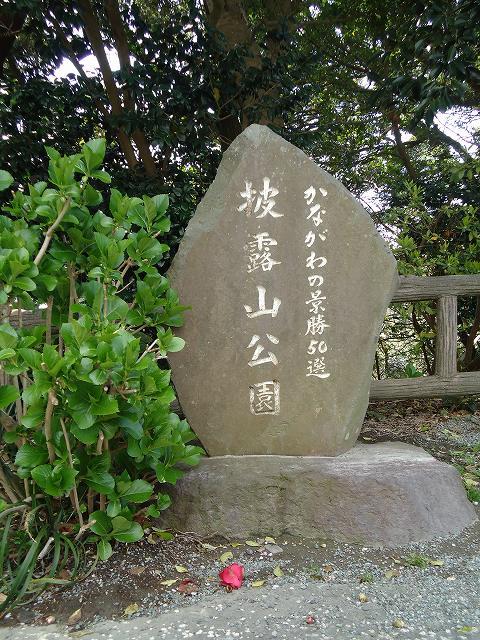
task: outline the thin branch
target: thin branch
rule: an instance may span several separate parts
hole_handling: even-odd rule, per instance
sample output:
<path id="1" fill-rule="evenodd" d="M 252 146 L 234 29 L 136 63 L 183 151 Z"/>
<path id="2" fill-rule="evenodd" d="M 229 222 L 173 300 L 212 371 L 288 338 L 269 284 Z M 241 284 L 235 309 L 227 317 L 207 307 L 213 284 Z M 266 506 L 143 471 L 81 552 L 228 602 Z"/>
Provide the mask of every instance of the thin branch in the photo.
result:
<path id="1" fill-rule="evenodd" d="M 76 541 L 78 541 L 83 534 L 96 523 L 96 520 L 92 520 L 80 527 L 80 528 L 74 539 Z"/>
<path id="2" fill-rule="evenodd" d="M 49 549 L 54 541 L 54 537 L 52 536 L 53 537 L 49 537 L 46 543 L 41 551 L 38 556 L 37 560 L 42 560 L 46 555 L 47 554 Z"/>
<path id="3" fill-rule="evenodd" d="M 54 446 L 52 442 L 52 417 L 55 405 L 58 405 L 58 401 L 56 397 L 55 393 L 52 388 L 48 393 L 47 407 L 45 413 L 45 421 L 44 428 L 50 464 L 54 463 L 56 456 Z"/>
<path id="4" fill-rule="evenodd" d="M 54 233 L 57 228 L 60 224 L 70 207 L 71 203 L 71 199 L 69 196 L 65 201 L 65 202 L 59 214 L 54 222 L 47 231 L 41 248 L 39 252 L 34 260 L 34 264 L 38 266 L 45 254 L 52 239 Z"/>
<path id="5" fill-rule="evenodd" d="M 73 318 L 73 314 L 72 307 L 78 298 L 77 297 L 75 282 L 75 270 L 73 264 L 69 262 L 68 266 L 69 288 L 69 300 L 68 317 L 68 321 L 71 322 Z"/>
<path id="6" fill-rule="evenodd" d="M 80 14 L 83 20 L 85 32 L 91 45 L 92 51 L 98 61 L 106 92 L 111 105 L 111 111 L 114 116 L 122 116 L 123 110 L 118 89 L 108 61 L 104 46 L 97 16 L 90 0 L 79 0 L 78 4 L 80 9 Z M 117 134 L 129 167 L 134 168 L 138 163 L 134 148 L 128 136 L 124 130 L 119 127 Z"/>
<path id="7" fill-rule="evenodd" d="M 3 489 L 12 503 L 20 502 L 21 498 L 16 492 L 14 488 L 10 483 L 4 471 L 2 464 L 0 460 L 0 484 Z"/>
<path id="8" fill-rule="evenodd" d="M 138 357 L 137 363 L 146 355 L 151 352 L 158 341 L 158 338 L 151 343 L 147 349 L 143 352 L 139 358 Z"/>
<path id="9" fill-rule="evenodd" d="M 72 454 L 69 439 L 63 418 L 60 418 L 60 422 L 66 445 L 70 467 L 73 471 L 74 468 Z M 80 507 L 77 488 L 75 483 L 72 490 L 75 509 L 76 510 L 80 526 L 81 528 L 83 525 L 83 518 Z"/>
<path id="10" fill-rule="evenodd" d="M 46 318 L 46 334 L 45 338 L 46 344 L 51 345 L 52 331 L 52 323 L 53 301 L 53 296 L 49 296 L 47 301 Z"/>

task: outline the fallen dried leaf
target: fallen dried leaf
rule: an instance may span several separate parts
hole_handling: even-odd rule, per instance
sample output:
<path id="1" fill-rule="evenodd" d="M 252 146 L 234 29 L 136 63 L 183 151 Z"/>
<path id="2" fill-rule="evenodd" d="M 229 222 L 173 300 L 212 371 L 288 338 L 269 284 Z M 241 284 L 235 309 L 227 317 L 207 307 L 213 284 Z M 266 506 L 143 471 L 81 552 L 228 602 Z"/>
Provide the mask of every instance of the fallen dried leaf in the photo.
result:
<path id="1" fill-rule="evenodd" d="M 406 626 L 404 621 L 398 618 L 394 620 L 393 619 L 392 625 L 393 627 L 398 628 L 403 628 Z"/>
<path id="2" fill-rule="evenodd" d="M 252 582 L 251 586 L 254 587 L 260 587 L 264 585 L 265 581 L 266 580 L 259 580 Z"/>
<path id="3" fill-rule="evenodd" d="M 168 580 L 161 581 L 160 584 L 166 586 L 171 586 L 177 582 L 178 582 L 178 579 L 166 579 Z"/>
<path id="4" fill-rule="evenodd" d="M 399 576 L 399 571 L 395 569 L 391 570 L 387 570 L 385 573 L 385 577 L 388 579 L 391 579 Z"/>
<path id="5" fill-rule="evenodd" d="M 358 595 L 358 599 L 361 603 L 365 603 L 369 601 L 369 600 L 366 594 L 365 593 L 361 593 Z"/>
<path id="6" fill-rule="evenodd" d="M 49 625 L 54 624 L 56 620 L 55 616 L 51 615 L 49 616 L 47 616 L 45 620 L 46 624 Z"/>
<path id="7" fill-rule="evenodd" d="M 327 573 L 330 573 L 334 571 L 334 567 L 330 564 L 327 564 L 323 566 L 323 570 Z"/>
<path id="8" fill-rule="evenodd" d="M 260 545 L 260 543 L 251 540 L 247 540 L 246 542 L 245 540 L 245 544 L 251 547 L 259 547 Z"/>
<path id="9" fill-rule="evenodd" d="M 136 603 L 132 603 L 125 608 L 122 615 L 125 616 L 129 616 L 133 614 L 138 612 L 140 608 L 138 604 Z"/>
<path id="10" fill-rule="evenodd" d="M 230 551 L 226 551 L 220 556 L 220 560 L 222 563 L 226 563 L 226 562 L 234 557 L 232 552 Z"/>
<path id="11" fill-rule="evenodd" d="M 265 544 L 276 544 L 275 538 L 268 536 L 266 537 L 265 538 Z"/>
<path id="12" fill-rule="evenodd" d="M 1 604 L 7 600 L 7 596 L 3 593 L 0 593 L 0 604 Z"/>
<path id="13" fill-rule="evenodd" d="M 153 533 L 149 535 L 148 534 L 147 541 L 148 543 L 153 545 L 158 543 L 159 541 L 159 540 Z"/>
<path id="14" fill-rule="evenodd" d="M 154 527 L 153 529 L 156 535 L 161 539 L 165 541 L 170 541 L 174 539 L 175 539 L 175 535 L 169 531 L 160 529 Z"/>
<path id="15" fill-rule="evenodd" d="M 189 578 L 185 578 L 181 582 L 177 588 L 178 591 L 186 595 L 190 595 L 194 593 L 198 592 L 199 587 L 194 581 Z"/>
<path id="16" fill-rule="evenodd" d="M 322 548 L 326 548 L 327 546 L 327 544 L 325 543 L 321 543 L 320 546 Z"/>
<path id="17" fill-rule="evenodd" d="M 67 621 L 68 626 L 69 625 L 73 625 L 77 623 L 81 618 L 82 613 L 82 609 L 80 606 L 80 608 L 74 611 L 69 617 Z"/>
<path id="18" fill-rule="evenodd" d="M 236 548 L 244 545 L 241 544 L 243 543 L 236 542 L 232 542 L 234 543 L 230 543 L 230 545 L 232 548 Z"/>
<path id="19" fill-rule="evenodd" d="M 444 566 L 445 562 L 443 560 L 439 559 L 430 559 L 429 562 L 430 565 L 439 567 Z"/>
<path id="20" fill-rule="evenodd" d="M 145 567 L 141 566 L 136 566 L 129 569 L 129 573 L 132 575 L 140 575 L 145 572 Z"/>
<path id="21" fill-rule="evenodd" d="M 284 573 L 280 566 L 279 565 L 274 568 L 273 573 L 276 577 L 280 577 L 284 576 Z"/>
<path id="22" fill-rule="evenodd" d="M 201 543 L 201 545 L 204 549 L 211 550 L 215 550 L 219 547 L 210 544 L 208 543 Z"/>
<path id="23" fill-rule="evenodd" d="M 185 567 L 180 565 L 175 565 L 175 570 L 179 573 L 187 573 L 188 571 L 189 570 Z"/>

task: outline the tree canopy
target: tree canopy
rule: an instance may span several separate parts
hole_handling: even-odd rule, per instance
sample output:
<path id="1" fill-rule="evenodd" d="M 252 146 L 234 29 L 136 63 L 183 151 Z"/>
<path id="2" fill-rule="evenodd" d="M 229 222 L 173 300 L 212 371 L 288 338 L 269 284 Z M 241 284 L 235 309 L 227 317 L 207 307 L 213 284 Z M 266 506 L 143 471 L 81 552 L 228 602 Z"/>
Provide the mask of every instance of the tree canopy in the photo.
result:
<path id="1" fill-rule="evenodd" d="M 0 9 L 0 167 L 32 180 L 43 179 L 45 143 L 68 155 L 83 141 L 100 134 L 107 138 L 106 169 L 130 194 L 169 192 L 171 199 L 172 232 L 169 241 L 175 247 L 197 203 L 212 180 L 223 151 L 244 128 L 254 122 L 266 124 L 311 155 L 362 200 L 396 253 L 401 274 L 427 275 L 476 273 L 480 270 L 479 157 L 478 110 L 480 106 L 480 5 L 474 0 L 429 0 L 380 3 L 374 0 L 327 0 L 309 3 L 299 0 L 77 0 L 67 3 L 56 0 L 16 0 Z M 417 304 L 393 310 L 395 332 L 412 340 L 411 356 L 423 371 L 433 371 L 435 310 L 431 304 Z M 480 304 L 462 298 L 459 312 L 460 356 L 464 369 L 480 369 L 480 348 L 475 342 L 480 323 Z M 396 374 L 387 352 L 380 363 L 384 374 Z M 408 317 L 413 324 L 407 337 L 400 320 Z M 454 131 L 445 126 L 446 113 L 455 121 Z M 67 61 L 72 73 L 58 74 Z"/>

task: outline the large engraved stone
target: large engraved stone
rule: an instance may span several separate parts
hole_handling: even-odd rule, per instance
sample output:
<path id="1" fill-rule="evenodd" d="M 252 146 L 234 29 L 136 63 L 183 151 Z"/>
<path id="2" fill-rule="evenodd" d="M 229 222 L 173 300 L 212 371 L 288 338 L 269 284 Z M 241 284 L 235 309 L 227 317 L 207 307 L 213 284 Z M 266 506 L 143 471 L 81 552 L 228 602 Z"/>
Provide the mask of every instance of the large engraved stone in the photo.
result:
<path id="1" fill-rule="evenodd" d="M 224 156 L 215 179 L 190 222 L 169 274 L 183 304 L 191 305 L 179 334 L 187 341 L 184 351 L 170 355 L 174 383 L 185 415 L 210 455 L 267 454 L 335 456 L 351 448 L 357 439 L 367 406 L 374 354 L 384 315 L 397 281 L 396 261 L 376 230 L 371 219 L 354 197 L 337 181 L 296 148 L 264 126 L 252 125 L 236 138 Z"/>

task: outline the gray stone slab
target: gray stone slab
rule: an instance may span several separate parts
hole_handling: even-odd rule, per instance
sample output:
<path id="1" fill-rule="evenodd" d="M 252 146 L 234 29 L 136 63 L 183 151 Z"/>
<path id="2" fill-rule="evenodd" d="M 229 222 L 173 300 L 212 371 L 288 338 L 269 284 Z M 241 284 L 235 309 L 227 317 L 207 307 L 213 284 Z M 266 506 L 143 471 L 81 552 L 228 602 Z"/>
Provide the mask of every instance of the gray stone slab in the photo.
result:
<path id="1" fill-rule="evenodd" d="M 253 536 L 290 534 L 313 538 L 324 538 L 373 546 L 397 546 L 458 533 L 476 520 L 474 507 L 468 502 L 460 476 L 454 467 L 437 460 L 420 448 L 402 443 L 391 442 L 370 445 L 359 444 L 351 450 L 336 457 L 244 456 L 226 456 L 204 459 L 198 467 L 191 470 L 172 490 L 173 506 L 162 518 L 162 525 L 195 532 L 201 535 L 219 534 L 229 539 L 246 538 Z"/>
<path id="2" fill-rule="evenodd" d="M 232 144 L 223 159 L 215 179 L 190 222 L 169 275 L 184 304 L 192 305 L 180 334 L 187 342 L 184 350 L 169 357 L 181 405 L 192 426 L 210 455 L 236 454 L 336 455 L 354 446 L 367 406 L 374 354 L 385 311 L 397 284 L 396 262 L 365 210 L 338 181 L 321 169 L 301 151 L 261 125 L 251 125 Z"/>

